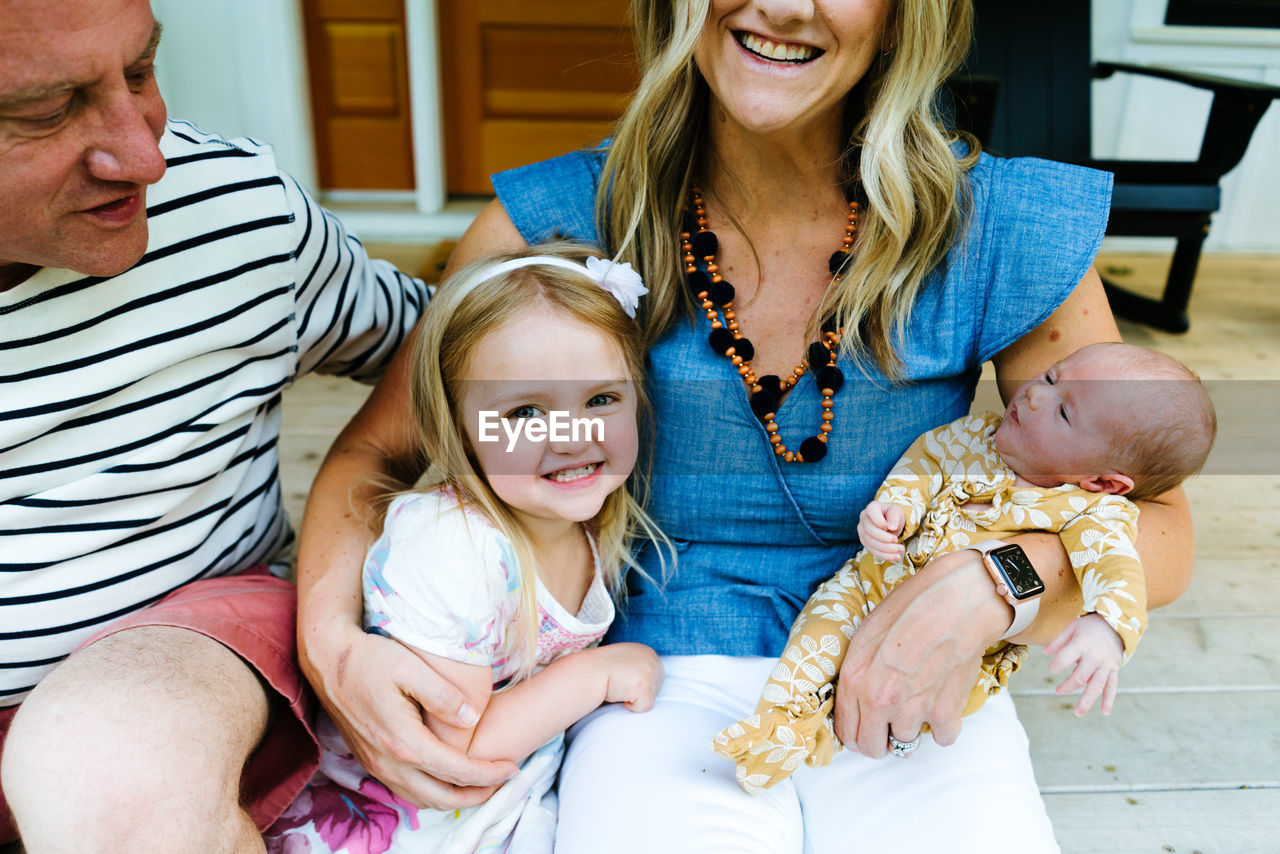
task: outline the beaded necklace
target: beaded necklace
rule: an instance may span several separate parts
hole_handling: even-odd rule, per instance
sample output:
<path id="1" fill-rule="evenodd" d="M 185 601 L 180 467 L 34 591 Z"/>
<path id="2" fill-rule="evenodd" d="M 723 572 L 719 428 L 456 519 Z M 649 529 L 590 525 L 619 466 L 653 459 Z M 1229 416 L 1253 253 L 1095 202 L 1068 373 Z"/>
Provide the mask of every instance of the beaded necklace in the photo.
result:
<path id="1" fill-rule="evenodd" d="M 716 259 L 719 238 L 708 229 L 704 199 L 696 183 L 691 189 L 692 220 L 680 234 L 687 282 L 710 322 L 709 344 L 732 361 L 748 390 L 752 410 L 762 423 L 776 454 L 787 462 L 817 462 L 825 457 L 833 419 L 833 397 L 843 384 L 843 374 L 837 366 L 838 347 L 843 328 L 835 329 L 829 319 L 822 327 L 822 337 L 808 346 L 806 356 L 785 379 L 773 374 L 757 377 L 751 367 L 755 347 L 741 332 L 732 304 L 735 294 L 733 286 L 720 275 Z M 776 419 L 776 413 L 784 393 L 795 385 L 807 370 L 812 370 L 822 395 L 822 423 L 818 434 L 803 440 L 798 451 L 789 450 L 783 442 Z M 851 199 L 841 248 L 830 257 L 829 266 L 835 284 L 852 250 L 860 211 L 859 202 Z M 700 258 L 704 269 L 697 267 Z"/>

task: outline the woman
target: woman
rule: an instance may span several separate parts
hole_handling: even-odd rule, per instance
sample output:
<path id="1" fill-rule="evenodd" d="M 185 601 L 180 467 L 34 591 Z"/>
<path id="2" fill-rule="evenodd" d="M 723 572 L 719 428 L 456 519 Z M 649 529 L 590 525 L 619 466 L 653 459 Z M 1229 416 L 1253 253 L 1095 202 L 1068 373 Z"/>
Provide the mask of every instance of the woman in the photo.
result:
<path id="1" fill-rule="evenodd" d="M 494 177 L 498 196 L 465 234 L 450 265 L 556 234 L 596 240 L 637 266 L 653 291 L 645 307 L 657 420 L 649 509 L 680 548 L 679 566 L 663 592 L 638 584 L 614 636 L 649 643 L 663 655 L 668 678 L 653 712 L 629 717 L 604 708 L 578 726 L 561 776 L 558 851 L 783 851 L 886 850 L 1056 851 L 1030 767 L 1026 739 L 1006 694 L 960 725 L 959 713 L 983 651 L 1009 628 L 1012 614 L 971 550 L 951 555 L 899 586 L 860 628 L 840 676 L 836 730 L 848 749 L 828 769 L 803 770 L 762 797 L 739 792 L 730 765 L 709 755 L 710 735 L 751 709 L 796 612 L 812 589 L 855 550 L 856 514 L 913 436 L 966 412 L 982 361 L 993 359 L 1003 394 L 1084 344 L 1119 338 L 1092 262 L 1105 227 L 1110 177 L 1039 161 L 995 161 L 944 135 L 932 114 L 934 92 L 968 49 L 969 0 L 639 0 L 634 5 L 643 81 L 607 152 L 582 152 Z M 332 451 L 309 502 L 300 558 L 300 650 L 306 672 L 366 765 L 404 796 L 439 806 L 474 802 L 507 770 L 449 754 L 414 725 L 410 696 L 441 715 L 457 710 L 458 695 L 439 679 L 359 634 L 358 575 L 365 538 L 346 507 L 351 485 L 374 469 L 414 477 L 401 365 L 389 374 Z M 1140 545 L 1153 605 L 1171 602 L 1190 580 L 1190 526 L 1184 498 L 1176 492 L 1143 506 Z M 1038 618 L 1017 639 L 1045 643 L 1073 616 L 1080 596 L 1054 537 L 1018 538 L 1048 588 Z M 892 740 L 910 741 L 926 722 L 933 731 L 909 762 L 883 761 Z"/>

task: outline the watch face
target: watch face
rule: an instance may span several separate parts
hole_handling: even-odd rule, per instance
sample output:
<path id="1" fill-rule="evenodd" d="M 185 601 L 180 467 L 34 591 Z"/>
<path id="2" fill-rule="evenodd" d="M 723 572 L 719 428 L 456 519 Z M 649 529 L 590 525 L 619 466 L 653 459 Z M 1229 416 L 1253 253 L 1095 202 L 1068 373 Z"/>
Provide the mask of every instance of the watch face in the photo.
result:
<path id="1" fill-rule="evenodd" d="M 1025 599 L 1044 592 L 1044 584 L 1020 546 L 1008 545 L 991 551 L 990 556 L 1008 580 L 1012 593 L 1016 599 Z"/>

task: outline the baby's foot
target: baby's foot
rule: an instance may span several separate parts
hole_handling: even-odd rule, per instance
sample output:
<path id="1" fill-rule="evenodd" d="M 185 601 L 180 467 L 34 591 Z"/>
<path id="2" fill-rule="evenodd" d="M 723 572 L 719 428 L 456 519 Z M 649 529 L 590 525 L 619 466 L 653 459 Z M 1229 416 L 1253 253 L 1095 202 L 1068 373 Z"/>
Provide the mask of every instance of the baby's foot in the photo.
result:
<path id="1" fill-rule="evenodd" d="M 817 694 L 812 693 L 769 708 L 725 728 L 714 737 L 711 747 L 716 753 L 737 763 L 736 779 L 748 793 L 759 793 L 789 776 L 804 762 L 813 766 L 827 765 L 839 744 L 834 734 L 830 717 L 834 691 L 830 684 L 823 686 Z"/>

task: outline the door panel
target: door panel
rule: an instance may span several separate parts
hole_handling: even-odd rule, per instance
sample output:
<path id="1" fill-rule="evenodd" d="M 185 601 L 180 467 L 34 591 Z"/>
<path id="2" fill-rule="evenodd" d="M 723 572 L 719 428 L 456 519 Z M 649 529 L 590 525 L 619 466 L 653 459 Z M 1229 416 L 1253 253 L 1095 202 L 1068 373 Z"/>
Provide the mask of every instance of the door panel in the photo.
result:
<path id="1" fill-rule="evenodd" d="M 323 189 L 414 189 L 414 173 L 403 0 L 304 0 L 304 7 L 319 180 Z"/>
<path id="2" fill-rule="evenodd" d="M 638 80 L 627 16 L 627 0 L 542 0 L 534 3 L 511 0 L 439 0 L 442 76 L 448 191 L 458 194 L 492 194 L 488 174 L 594 144 L 608 136 Z"/>

